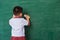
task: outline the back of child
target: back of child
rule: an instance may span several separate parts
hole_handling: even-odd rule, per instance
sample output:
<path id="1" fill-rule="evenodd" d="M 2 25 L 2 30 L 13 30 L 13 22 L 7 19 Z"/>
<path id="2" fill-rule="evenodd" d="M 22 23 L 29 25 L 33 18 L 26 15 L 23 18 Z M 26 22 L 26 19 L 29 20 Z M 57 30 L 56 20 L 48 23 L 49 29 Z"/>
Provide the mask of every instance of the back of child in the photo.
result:
<path id="1" fill-rule="evenodd" d="M 24 30 L 24 26 L 29 24 L 29 16 L 26 15 L 26 19 L 22 18 L 22 10 L 23 10 L 22 7 L 16 6 L 16 7 L 14 7 L 14 9 L 13 9 L 13 14 L 14 16 L 9 20 L 9 23 L 11 27 L 13 29 L 11 30 L 11 40 L 25 40 L 25 30 Z M 27 19 L 27 20 L 26 20 Z"/>

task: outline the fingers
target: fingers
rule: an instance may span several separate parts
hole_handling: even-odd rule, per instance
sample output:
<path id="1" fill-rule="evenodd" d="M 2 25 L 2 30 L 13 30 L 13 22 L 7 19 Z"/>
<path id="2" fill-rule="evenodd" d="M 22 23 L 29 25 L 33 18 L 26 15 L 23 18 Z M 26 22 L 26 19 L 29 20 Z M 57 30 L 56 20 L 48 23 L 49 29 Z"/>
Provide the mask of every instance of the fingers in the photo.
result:
<path id="1" fill-rule="evenodd" d="M 30 16 L 25 14 L 24 17 L 29 18 L 30 18 Z"/>

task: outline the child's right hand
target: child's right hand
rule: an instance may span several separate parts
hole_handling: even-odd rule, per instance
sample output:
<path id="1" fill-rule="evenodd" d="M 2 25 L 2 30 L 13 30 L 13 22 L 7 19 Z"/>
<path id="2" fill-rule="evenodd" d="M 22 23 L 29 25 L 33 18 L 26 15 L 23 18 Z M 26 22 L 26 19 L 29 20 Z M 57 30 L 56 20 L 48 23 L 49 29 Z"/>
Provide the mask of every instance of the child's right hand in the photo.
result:
<path id="1" fill-rule="evenodd" d="M 30 16 L 26 14 L 23 16 L 27 19 L 30 19 Z"/>

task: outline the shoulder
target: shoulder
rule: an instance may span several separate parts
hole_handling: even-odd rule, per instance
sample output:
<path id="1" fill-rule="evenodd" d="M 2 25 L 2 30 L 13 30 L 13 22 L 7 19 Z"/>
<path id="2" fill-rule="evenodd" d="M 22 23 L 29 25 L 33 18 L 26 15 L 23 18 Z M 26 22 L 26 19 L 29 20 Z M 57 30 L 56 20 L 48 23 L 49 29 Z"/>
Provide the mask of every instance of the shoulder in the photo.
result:
<path id="1" fill-rule="evenodd" d="M 21 18 L 21 20 L 25 20 L 27 19 Z"/>
<path id="2" fill-rule="evenodd" d="M 12 20 L 12 19 L 13 18 L 9 19 L 9 22 L 13 21 Z"/>
<path id="3" fill-rule="evenodd" d="M 9 19 L 9 21 L 13 20 L 11 19 L 13 18 Z"/>

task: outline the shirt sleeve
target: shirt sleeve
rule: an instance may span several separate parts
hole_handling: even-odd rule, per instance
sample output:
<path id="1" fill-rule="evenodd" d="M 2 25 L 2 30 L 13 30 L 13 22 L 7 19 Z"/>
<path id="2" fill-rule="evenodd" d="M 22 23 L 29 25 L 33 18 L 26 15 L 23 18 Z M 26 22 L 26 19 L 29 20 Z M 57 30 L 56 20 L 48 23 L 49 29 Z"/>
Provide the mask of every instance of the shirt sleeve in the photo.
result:
<path id="1" fill-rule="evenodd" d="M 23 25 L 26 26 L 28 25 L 28 21 L 25 19 L 23 19 Z"/>

